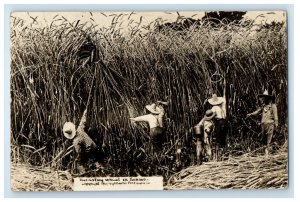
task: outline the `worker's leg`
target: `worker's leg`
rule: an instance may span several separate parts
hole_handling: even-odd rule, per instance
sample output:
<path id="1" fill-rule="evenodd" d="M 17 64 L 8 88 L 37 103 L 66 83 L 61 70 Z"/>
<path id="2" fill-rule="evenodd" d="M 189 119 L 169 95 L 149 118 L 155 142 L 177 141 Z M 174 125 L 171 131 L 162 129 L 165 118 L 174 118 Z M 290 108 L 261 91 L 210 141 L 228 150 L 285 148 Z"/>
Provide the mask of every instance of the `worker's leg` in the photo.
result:
<path id="1" fill-rule="evenodd" d="M 268 154 L 270 150 L 270 146 L 274 132 L 274 123 L 269 123 L 267 124 L 266 125 L 266 136 L 267 138 L 266 147 L 267 145 L 266 150 L 266 154 Z"/>
<path id="2" fill-rule="evenodd" d="M 201 164 L 201 160 L 202 146 L 202 142 L 199 137 L 198 139 L 197 137 L 196 144 L 196 155 L 197 165 Z"/>

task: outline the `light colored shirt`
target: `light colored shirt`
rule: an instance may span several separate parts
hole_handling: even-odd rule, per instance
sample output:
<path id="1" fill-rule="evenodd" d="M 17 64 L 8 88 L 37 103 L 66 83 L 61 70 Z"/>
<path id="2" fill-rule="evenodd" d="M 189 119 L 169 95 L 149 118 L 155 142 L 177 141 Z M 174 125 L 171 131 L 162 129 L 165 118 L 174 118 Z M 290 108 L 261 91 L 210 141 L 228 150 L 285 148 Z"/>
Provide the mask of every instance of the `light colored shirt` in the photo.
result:
<path id="1" fill-rule="evenodd" d="M 215 118 L 220 119 L 224 119 L 226 118 L 226 114 L 225 114 L 224 110 L 221 105 L 215 105 L 217 106 L 213 106 L 211 110 L 216 114 L 215 117 Z"/>
<path id="2" fill-rule="evenodd" d="M 261 123 L 275 123 L 275 125 L 278 125 L 278 117 L 277 106 L 274 104 L 265 105 L 264 106 L 259 108 L 254 112 L 253 111 L 252 115 L 256 115 L 257 114 L 262 113 Z"/>
<path id="3" fill-rule="evenodd" d="M 156 126 L 161 126 L 162 128 L 162 117 L 163 115 L 159 114 L 161 115 L 146 114 L 148 115 L 145 115 L 133 118 L 132 120 L 137 121 L 141 121 L 148 122 L 150 129 L 153 128 L 158 127 Z"/>

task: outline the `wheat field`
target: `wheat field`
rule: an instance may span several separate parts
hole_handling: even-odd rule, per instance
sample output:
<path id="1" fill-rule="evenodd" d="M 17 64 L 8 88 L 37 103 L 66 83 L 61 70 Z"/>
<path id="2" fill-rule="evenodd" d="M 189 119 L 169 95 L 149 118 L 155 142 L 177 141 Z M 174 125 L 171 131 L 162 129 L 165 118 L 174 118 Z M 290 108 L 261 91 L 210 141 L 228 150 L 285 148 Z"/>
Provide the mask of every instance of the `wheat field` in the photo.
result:
<path id="1" fill-rule="evenodd" d="M 262 25 L 258 28 L 248 21 L 214 24 L 207 21 L 180 31 L 168 28 L 157 29 L 163 22 L 159 18 L 142 27 L 139 21 L 126 21 L 131 31 L 124 33 L 120 25 L 126 17 L 121 14 L 111 22 L 110 27 L 100 27 L 95 23 L 84 23 L 79 20 L 69 21 L 62 15 L 55 16 L 49 25 L 41 27 L 30 25 L 25 26 L 21 18 L 11 18 L 11 75 L 10 79 L 11 107 L 11 159 L 14 165 L 29 165 L 58 170 L 72 169 L 74 155 L 70 142 L 65 139 L 62 133 L 62 125 L 69 120 L 78 125 L 84 109 L 88 109 L 88 124 L 87 128 L 92 139 L 103 148 L 107 164 L 107 172 L 112 176 L 163 175 L 166 181 L 177 172 L 193 164 L 191 157 L 194 145 L 189 129 L 201 120 L 205 112 L 204 101 L 214 92 L 221 96 L 225 89 L 228 108 L 229 132 L 228 136 L 229 146 L 228 154 L 236 156 L 257 150 L 257 162 L 262 151 L 256 149 L 262 146 L 260 133 L 259 118 L 245 119 L 247 113 L 252 112 L 256 107 L 257 95 L 267 88 L 275 94 L 279 113 L 279 130 L 274 139 L 274 148 L 280 149 L 288 139 L 287 127 L 287 90 L 288 86 L 287 75 L 287 29 L 285 24 Z M 130 122 L 129 118 L 145 113 L 145 105 L 162 99 L 169 103 L 166 112 L 167 140 L 162 151 L 156 157 L 148 154 L 149 145 L 148 128 L 142 124 L 137 125 Z M 78 54 L 80 48 L 88 42 L 92 42 L 98 50 L 94 54 L 81 58 Z M 179 146 L 183 152 L 181 158 L 176 161 L 175 154 Z M 180 170 L 175 166 L 180 161 Z"/>

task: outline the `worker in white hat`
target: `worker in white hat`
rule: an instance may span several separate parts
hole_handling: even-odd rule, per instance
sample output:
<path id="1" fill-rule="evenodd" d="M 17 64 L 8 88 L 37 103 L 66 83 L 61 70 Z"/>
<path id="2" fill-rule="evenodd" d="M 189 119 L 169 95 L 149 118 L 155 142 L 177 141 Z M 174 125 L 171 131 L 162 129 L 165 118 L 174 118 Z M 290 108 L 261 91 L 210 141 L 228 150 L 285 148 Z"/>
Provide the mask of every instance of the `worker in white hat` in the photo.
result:
<path id="1" fill-rule="evenodd" d="M 266 146 L 265 150 L 265 154 L 268 155 L 269 151 L 270 143 L 271 143 L 274 132 L 278 127 L 278 115 L 277 108 L 276 104 L 273 103 L 275 99 L 275 95 L 269 95 L 268 91 L 266 89 L 263 94 L 259 94 L 258 97 L 262 102 L 263 106 L 258 108 L 257 110 L 251 113 L 247 114 L 247 118 L 253 115 L 256 115 L 261 113 L 261 122 L 262 134 L 264 139 L 264 143 Z"/>
<path id="2" fill-rule="evenodd" d="M 151 113 L 146 115 L 135 117 L 136 118 L 131 118 L 129 119 L 135 122 L 146 122 L 149 124 L 150 130 L 150 140 L 155 149 L 161 149 L 161 148 L 165 134 L 165 130 L 163 124 L 163 119 L 165 112 L 164 108 L 167 104 L 167 102 L 157 101 L 157 102 L 146 106 L 145 108 Z"/>
<path id="3" fill-rule="evenodd" d="M 208 102 L 212 107 L 211 109 L 214 114 L 215 114 L 213 120 L 215 127 L 215 134 L 217 146 L 222 150 L 226 148 L 227 129 L 226 112 L 226 101 L 225 97 L 218 97 L 217 94 L 213 94 L 211 98 L 207 100 L 209 101 Z"/>
<path id="4" fill-rule="evenodd" d="M 75 124 L 71 122 L 66 122 L 63 127 L 63 132 L 64 136 L 68 139 L 73 140 L 72 142 L 76 152 L 76 157 L 75 161 L 76 161 L 78 165 L 77 168 L 80 173 L 83 173 L 88 165 L 86 165 L 90 163 L 96 159 L 96 154 L 97 156 L 98 150 L 97 146 L 95 143 L 88 135 L 84 130 L 86 122 L 86 118 L 87 110 L 85 110 L 82 117 L 79 126 L 78 124 L 77 130 Z M 95 164 L 99 165 L 98 163 Z"/>

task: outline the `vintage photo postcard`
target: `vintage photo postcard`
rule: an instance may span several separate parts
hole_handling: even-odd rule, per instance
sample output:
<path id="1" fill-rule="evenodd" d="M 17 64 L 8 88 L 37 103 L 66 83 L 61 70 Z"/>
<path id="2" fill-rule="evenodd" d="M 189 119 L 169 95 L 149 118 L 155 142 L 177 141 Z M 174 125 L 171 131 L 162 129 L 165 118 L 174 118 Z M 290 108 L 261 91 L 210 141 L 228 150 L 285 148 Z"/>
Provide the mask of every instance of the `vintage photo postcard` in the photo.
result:
<path id="1" fill-rule="evenodd" d="M 288 114 L 287 13 L 283 11 L 256 11 L 130 12 L 12 12 L 10 19 L 10 68 L 11 124 L 10 128 L 11 186 L 12 191 L 96 191 L 119 190 L 177 190 L 200 189 L 286 189 L 288 185 Z"/>

